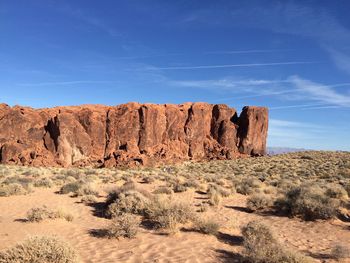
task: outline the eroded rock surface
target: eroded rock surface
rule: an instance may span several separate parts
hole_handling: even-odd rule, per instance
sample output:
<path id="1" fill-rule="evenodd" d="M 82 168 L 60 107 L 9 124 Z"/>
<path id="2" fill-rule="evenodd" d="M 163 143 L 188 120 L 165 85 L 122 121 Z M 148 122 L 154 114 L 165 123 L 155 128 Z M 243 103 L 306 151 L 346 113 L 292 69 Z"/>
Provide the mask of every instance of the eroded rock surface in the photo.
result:
<path id="1" fill-rule="evenodd" d="M 18 106 L 10 107 L 5 104 L 0 104 L 0 163 L 7 164 L 18 164 L 38 166 L 84 166 L 107 167 L 143 165 L 153 165 L 190 160 L 230 159 L 242 155 L 264 155 L 266 151 L 266 141 L 268 125 L 268 109 L 263 107 L 244 107 L 239 117 L 236 110 L 223 104 L 187 103 L 179 105 L 167 104 L 162 105 L 150 104 L 128 103 L 116 106 L 88 105 L 69 107 L 59 107 L 48 109 L 36 109 Z"/>

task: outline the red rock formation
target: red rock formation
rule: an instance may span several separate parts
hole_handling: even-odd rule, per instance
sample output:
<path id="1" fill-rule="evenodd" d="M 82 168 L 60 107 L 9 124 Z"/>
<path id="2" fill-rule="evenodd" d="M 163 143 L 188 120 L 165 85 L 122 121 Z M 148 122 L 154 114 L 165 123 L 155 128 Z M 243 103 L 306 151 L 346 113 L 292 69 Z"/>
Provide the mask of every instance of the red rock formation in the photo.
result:
<path id="1" fill-rule="evenodd" d="M 241 116 L 237 116 L 236 110 L 222 104 L 214 105 L 203 103 L 188 103 L 180 105 L 167 104 L 163 105 L 130 103 L 113 107 L 97 105 L 87 105 L 72 107 L 60 107 L 48 109 L 35 109 L 17 106 L 11 108 L 5 104 L 0 104 L 0 163 L 9 164 L 18 164 L 38 166 L 83 166 L 106 167 L 142 165 L 151 165 L 190 160 L 230 159 L 240 155 L 264 155 L 266 150 L 266 140 L 268 124 L 268 112 L 266 108 L 258 107 L 244 107 Z"/>

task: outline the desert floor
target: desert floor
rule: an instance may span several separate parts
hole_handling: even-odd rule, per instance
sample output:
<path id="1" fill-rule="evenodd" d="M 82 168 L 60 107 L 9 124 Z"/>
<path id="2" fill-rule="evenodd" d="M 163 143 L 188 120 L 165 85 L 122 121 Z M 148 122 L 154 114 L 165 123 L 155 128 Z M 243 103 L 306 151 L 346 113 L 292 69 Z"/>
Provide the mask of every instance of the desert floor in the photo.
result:
<path id="1" fill-rule="evenodd" d="M 169 234 L 165 231 L 157 229 L 150 229 L 146 226 L 140 226 L 137 236 L 131 239 L 127 238 L 111 239 L 101 237 L 94 235 L 94 230 L 103 229 L 108 225 L 110 220 L 102 216 L 101 207 L 106 198 L 109 189 L 120 186 L 127 180 L 132 179 L 138 188 L 151 193 L 160 186 L 169 184 L 166 178 L 170 178 L 173 174 L 163 175 L 168 168 L 122 170 L 94 169 L 85 170 L 75 169 L 72 175 L 63 169 L 26 168 L 11 166 L 1 166 L 2 181 L 9 177 L 17 178 L 32 178 L 33 182 L 41 178 L 50 178 L 54 184 L 50 187 L 33 187 L 28 193 L 8 196 L 0 196 L 0 250 L 8 248 L 32 235 L 56 235 L 66 240 L 78 251 L 82 262 L 240 262 L 242 251 L 242 242 L 241 227 L 253 220 L 257 220 L 271 227 L 277 238 L 284 246 L 300 252 L 309 257 L 315 262 L 337 262 L 331 255 L 332 248 L 337 244 L 350 245 L 350 223 L 343 219 L 335 218 L 327 220 L 305 221 L 296 216 L 292 218 L 275 214 L 268 211 L 252 213 L 246 207 L 246 201 L 249 195 L 243 195 L 233 191 L 227 196 L 222 198 L 218 205 L 210 206 L 202 212 L 197 212 L 201 217 L 214 219 L 220 223 L 220 228 L 217 235 L 206 235 L 193 230 L 192 224 L 181 225 L 176 233 Z M 182 179 L 182 171 L 196 173 L 195 179 L 202 177 L 220 178 L 220 185 L 229 190 L 233 187 L 229 183 L 231 179 L 220 172 L 233 168 L 227 174 L 233 173 L 235 169 L 239 169 L 247 162 L 246 172 L 253 170 L 261 172 L 263 167 L 274 165 L 274 161 L 288 165 L 287 158 L 292 158 L 296 163 L 289 165 L 310 168 L 313 164 L 309 166 L 303 166 L 309 159 L 297 158 L 300 154 L 263 161 L 264 165 L 258 167 L 254 161 L 228 161 L 222 168 L 220 162 L 213 162 L 200 170 L 196 170 L 201 164 L 196 164 L 185 169 L 182 165 L 176 172 L 176 177 Z M 81 202 L 81 197 L 77 197 L 72 194 L 59 194 L 60 187 L 68 180 L 77 175 L 90 177 L 99 194 L 93 203 Z M 49 209 L 62 209 L 72 214 L 75 218 L 70 222 L 63 219 L 45 220 L 41 222 L 28 222 L 25 217 L 29 209 L 46 205 Z M 197 188 L 189 187 L 184 191 L 170 194 L 178 199 L 185 200 L 190 203 L 194 210 L 198 210 L 202 204 L 208 202 L 208 196 L 204 189 L 210 180 L 203 180 Z M 144 177 L 152 177 L 154 174 L 155 180 L 151 182 L 145 182 Z M 337 163 L 337 156 L 331 163 Z M 348 154 L 339 158 L 349 158 Z M 259 176 L 259 174 L 251 174 L 248 176 Z M 216 176 L 215 170 L 222 175 Z M 326 155 L 321 158 L 329 159 Z M 343 262 L 350 262 L 343 258 Z M 65 174 L 64 178 L 58 175 Z"/>

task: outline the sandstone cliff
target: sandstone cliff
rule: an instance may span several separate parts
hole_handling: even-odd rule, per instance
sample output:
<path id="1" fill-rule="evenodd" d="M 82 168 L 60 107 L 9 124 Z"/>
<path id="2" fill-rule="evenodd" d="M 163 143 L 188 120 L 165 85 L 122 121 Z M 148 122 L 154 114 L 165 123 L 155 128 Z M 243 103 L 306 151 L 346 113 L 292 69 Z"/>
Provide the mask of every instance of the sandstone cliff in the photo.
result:
<path id="1" fill-rule="evenodd" d="M 59 107 L 48 109 L 36 109 L 18 106 L 10 107 L 5 104 L 0 104 L 0 163 L 7 164 L 17 164 L 39 166 L 83 166 L 106 167 L 141 165 L 150 165 L 188 160 L 230 159 L 242 155 L 264 155 L 266 151 L 266 141 L 268 125 L 268 109 L 261 107 L 244 107 L 239 117 L 234 109 L 222 104 L 215 105 L 204 103 L 189 103 L 178 105 L 167 104 L 163 105 L 130 103 L 112 107 L 99 105 L 88 105 L 69 107 Z"/>

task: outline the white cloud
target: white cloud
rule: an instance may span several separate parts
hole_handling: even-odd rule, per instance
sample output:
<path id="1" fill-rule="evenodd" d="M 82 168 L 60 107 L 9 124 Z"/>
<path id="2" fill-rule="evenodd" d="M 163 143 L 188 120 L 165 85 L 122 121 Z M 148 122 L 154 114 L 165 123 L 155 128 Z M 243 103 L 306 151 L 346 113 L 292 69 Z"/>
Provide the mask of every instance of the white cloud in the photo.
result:
<path id="1" fill-rule="evenodd" d="M 325 103 L 346 107 L 350 107 L 350 96 L 348 95 L 342 94 L 336 91 L 330 86 L 325 85 L 310 81 L 310 80 L 303 79 L 297 76 L 292 76 L 288 78 L 288 79 L 293 86 L 298 89 L 301 93 L 305 94 L 306 99 L 319 101 Z"/>
<path id="2" fill-rule="evenodd" d="M 349 50 L 343 50 L 350 45 L 350 29 L 342 23 L 340 19 L 329 9 L 320 5 L 314 5 L 300 2 L 290 1 L 271 1 L 264 4 L 257 4 L 253 1 L 245 1 L 245 4 L 233 5 L 235 7 L 226 6 L 224 9 L 220 7 L 211 7 L 214 11 L 206 10 L 198 10 L 192 13 L 191 17 L 197 18 L 190 21 L 192 22 L 214 24 L 227 25 L 249 28 L 255 28 L 265 30 L 276 33 L 294 35 L 314 40 L 320 47 L 328 52 L 335 65 L 349 74 L 350 74 L 350 55 Z M 338 6 L 346 8 L 345 2 Z"/>
<path id="3" fill-rule="evenodd" d="M 334 106 L 339 107 L 350 107 L 350 93 L 345 90 L 342 94 L 335 88 L 350 86 L 350 83 L 342 83 L 331 85 L 326 85 L 308 80 L 295 75 L 284 79 L 269 80 L 267 79 L 239 79 L 225 78 L 214 80 L 196 80 L 176 81 L 166 80 L 167 84 L 174 86 L 220 90 L 231 93 L 237 96 L 227 96 L 223 98 L 219 98 L 212 101 L 221 101 L 226 102 L 234 99 L 253 98 L 267 96 L 273 96 L 285 101 L 303 101 L 303 104 L 276 106 L 278 107 L 271 107 L 272 110 L 294 108 L 307 108 L 311 109 L 315 107 L 323 107 L 334 108 Z M 251 93 L 247 95 L 238 96 L 238 94 L 246 94 L 247 93 Z"/>
<path id="4" fill-rule="evenodd" d="M 350 74 L 350 56 L 349 56 L 344 53 L 334 49 L 330 48 L 327 48 L 328 51 L 332 60 L 338 68 L 349 74 Z"/>
<path id="5" fill-rule="evenodd" d="M 293 128 L 303 128 L 321 129 L 325 128 L 319 125 L 309 123 L 293 121 L 276 119 L 270 119 L 269 121 L 269 125 L 273 127 Z"/>
<path id="6" fill-rule="evenodd" d="M 329 127 L 316 124 L 312 123 L 289 120 L 273 119 L 273 118 L 269 120 L 268 143 L 269 146 L 282 146 L 297 147 L 318 148 L 317 143 L 321 140 L 326 139 L 331 131 Z"/>

